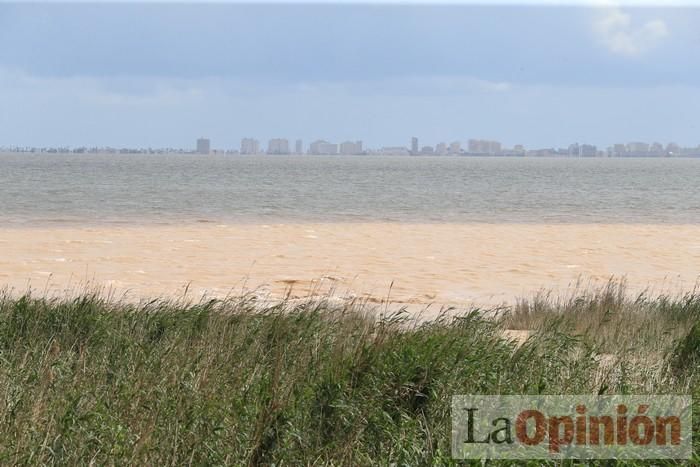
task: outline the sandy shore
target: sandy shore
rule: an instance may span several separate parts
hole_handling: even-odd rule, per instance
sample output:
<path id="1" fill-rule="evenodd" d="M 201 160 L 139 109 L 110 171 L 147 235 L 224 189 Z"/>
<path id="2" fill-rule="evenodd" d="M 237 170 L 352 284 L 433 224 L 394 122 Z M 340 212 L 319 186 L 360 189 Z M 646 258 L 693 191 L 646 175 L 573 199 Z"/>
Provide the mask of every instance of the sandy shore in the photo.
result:
<path id="1" fill-rule="evenodd" d="M 22 291 L 29 285 L 37 289 L 55 292 L 78 287 L 87 281 L 135 296 L 182 294 L 189 283 L 189 294 L 224 295 L 254 288 L 280 295 L 291 287 L 294 296 L 304 296 L 311 290 L 325 291 L 333 287 L 339 295 L 366 294 L 385 299 L 392 281 L 391 300 L 407 303 L 488 304 L 507 302 L 518 296 L 527 296 L 541 288 L 564 291 L 578 280 L 604 282 L 611 276 L 625 276 L 632 289 L 687 290 L 694 286 L 700 272 L 700 225 L 590 225 L 378 224 L 325 224 L 235 225 L 195 224 L 172 226 L 126 226 L 0 228 L 0 284 Z"/>

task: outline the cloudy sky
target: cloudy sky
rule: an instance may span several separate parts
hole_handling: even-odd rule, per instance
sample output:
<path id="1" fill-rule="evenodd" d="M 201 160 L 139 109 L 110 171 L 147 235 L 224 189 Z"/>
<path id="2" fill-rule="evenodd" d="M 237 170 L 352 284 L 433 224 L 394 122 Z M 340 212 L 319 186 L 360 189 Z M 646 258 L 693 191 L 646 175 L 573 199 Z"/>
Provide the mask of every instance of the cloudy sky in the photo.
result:
<path id="1" fill-rule="evenodd" d="M 562 146 L 577 141 L 606 146 L 615 142 L 642 141 L 677 142 L 691 147 L 700 143 L 700 8 L 669 6 L 636 7 L 599 1 L 593 6 L 512 5 L 490 6 L 471 4 L 266 4 L 128 3 L 116 4 L 0 3 L 0 145 L 87 145 L 192 147 L 197 136 L 209 136 L 215 148 L 237 147 L 243 136 L 341 140 L 362 139 L 370 146 L 407 144 L 413 134 L 424 144 L 484 137 L 529 147 Z"/>

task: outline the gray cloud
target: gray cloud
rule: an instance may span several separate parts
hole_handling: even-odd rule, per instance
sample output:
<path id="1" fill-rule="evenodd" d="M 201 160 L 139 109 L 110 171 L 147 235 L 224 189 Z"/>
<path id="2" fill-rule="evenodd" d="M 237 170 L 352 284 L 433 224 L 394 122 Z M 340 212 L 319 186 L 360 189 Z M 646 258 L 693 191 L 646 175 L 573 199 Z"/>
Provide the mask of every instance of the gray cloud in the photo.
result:
<path id="1" fill-rule="evenodd" d="M 608 7 L 603 9 L 593 24 L 593 29 L 599 40 L 611 52 L 618 55 L 631 57 L 638 56 L 659 45 L 669 34 L 669 29 L 665 21 L 661 19 L 652 19 L 638 25 L 634 24 L 632 16 L 617 7 Z"/>

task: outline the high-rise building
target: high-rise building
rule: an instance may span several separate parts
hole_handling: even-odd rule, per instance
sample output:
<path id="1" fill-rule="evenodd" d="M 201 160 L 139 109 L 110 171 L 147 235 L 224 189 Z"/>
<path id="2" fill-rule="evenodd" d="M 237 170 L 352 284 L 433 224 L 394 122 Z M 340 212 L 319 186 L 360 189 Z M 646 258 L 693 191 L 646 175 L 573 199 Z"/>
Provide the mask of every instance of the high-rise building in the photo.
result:
<path id="1" fill-rule="evenodd" d="M 270 139 L 268 145 L 267 154 L 276 155 L 280 155 L 289 154 L 289 143 L 287 139 L 281 138 Z"/>
<path id="2" fill-rule="evenodd" d="M 317 140 L 310 144 L 309 149 L 309 154 L 320 155 L 336 155 L 338 152 L 338 145 L 322 140 Z"/>
<path id="3" fill-rule="evenodd" d="M 501 152 L 502 148 L 500 142 L 496 141 L 482 140 L 470 139 L 468 142 L 468 152 L 475 154 L 495 154 Z"/>
<path id="4" fill-rule="evenodd" d="M 362 148 L 363 144 L 362 141 L 350 142 L 352 141 L 347 141 L 340 144 L 339 148 L 340 154 L 345 155 L 358 155 L 362 153 Z"/>
<path id="5" fill-rule="evenodd" d="M 447 147 L 446 143 L 442 142 L 436 145 L 435 153 L 439 155 L 443 155 L 447 154 Z"/>
<path id="6" fill-rule="evenodd" d="M 303 143 L 301 139 L 297 139 L 295 145 L 295 153 L 298 154 L 303 154 Z"/>
<path id="7" fill-rule="evenodd" d="M 624 156 L 627 152 L 627 148 L 625 144 L 621 144 L 619 143 L 614 145 L 612 149 L 612 155 L 618 157 Z"/>
<path id="8" fill-rule="evenodd" d="M 580 145 L 579 154 L 582 157 L 596 157 L 598 154 L 597 148 L 595 145 L 585 144 Z"/>
<path id="9" fill-rule="evenodd" d="M 650 147 L 650 152 L 654 154 L 655 155 L 662 155 L 664 152 L 664 148 L 662 144 L 658 142 L 654 142 Z"/>
<path id="10" fill-rule="evenodd" d="M 451 143 L 450 142 L 449 150 L 449 154 L 454 155 L 460 154 L 461 152 L 461 144 L 459 141 L 455 141 Z"/>
<path id="11" fill-rule="evenodd" d="M 200 154 L 209 154 L 211 150 L 210 145 L 210 140 L 206 138 L 199 138 L 196 143 L 197 153 Z"/>
<path id="12" fill-rule="evenodd" d="M 416 137 L 412 137 L 411 140 L 411 153 L 415 155 L 415 154 L 419 154 L 419 145 L 418 138 Z"/>
<path id="13" fill-rule="evenodd" d="M 259 141 L 255 139 L 251 138 L 243 138 L 241 141 L 241 146 L 240 153 L 243 155 L 254 155 L 260 153 Z"/>
<path id="14" fill-rule="evenodd" d="M 637 154 L 650 152 L 649 151 L 649 144 L 641 142 L 632 142 L 627 144 L 627 151 L 631 153 L 637 153 Z"/>
<path id="15" fill-rule="evenodd" d="M 568 146 L 568 155 L 574 157 L 578 157 L 581 155 L 580 152 L 580 147 L 578 143 L 575 143 Z"/>

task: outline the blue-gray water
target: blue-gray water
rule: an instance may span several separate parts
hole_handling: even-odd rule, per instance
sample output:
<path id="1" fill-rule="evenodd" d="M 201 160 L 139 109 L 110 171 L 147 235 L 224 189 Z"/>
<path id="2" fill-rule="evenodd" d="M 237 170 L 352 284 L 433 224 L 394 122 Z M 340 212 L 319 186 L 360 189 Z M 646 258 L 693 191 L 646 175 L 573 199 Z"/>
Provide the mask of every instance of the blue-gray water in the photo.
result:
<path id="1" fill-rule="evenodd" d="M 360 221 L 494 223 L 700 223 L 700 159 L 566 159 L 430 157 L 208 156 L 186 155 L 56 155 L 0 154 L 0 221 L 4 225 L 134 222 L 165 223 L 200 221 L 229 222 L 353 222 Z"/>

